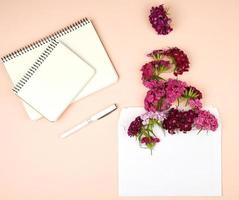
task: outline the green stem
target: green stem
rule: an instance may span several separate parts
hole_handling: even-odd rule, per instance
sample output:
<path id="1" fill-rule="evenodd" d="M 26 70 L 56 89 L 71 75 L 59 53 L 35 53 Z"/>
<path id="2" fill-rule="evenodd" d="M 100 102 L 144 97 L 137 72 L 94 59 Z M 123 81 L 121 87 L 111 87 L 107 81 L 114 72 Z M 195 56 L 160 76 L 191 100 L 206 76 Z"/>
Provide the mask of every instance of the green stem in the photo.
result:
<path id="1" fill-rule="evenodd" d="M 198 135 L 202 130 L 203 129 L 200 129 L 197 134 Z"/>
<path id="2" fill-rule="evenodd" d="M 179 107 L 180 103 L 179 98 L 177 98 L 177 107 Z"/>
<path id="3" fill-rule="evenodd" d="M 188 105 L 189 99 L 188 97 L 185 104 L 186 107 Z"/>

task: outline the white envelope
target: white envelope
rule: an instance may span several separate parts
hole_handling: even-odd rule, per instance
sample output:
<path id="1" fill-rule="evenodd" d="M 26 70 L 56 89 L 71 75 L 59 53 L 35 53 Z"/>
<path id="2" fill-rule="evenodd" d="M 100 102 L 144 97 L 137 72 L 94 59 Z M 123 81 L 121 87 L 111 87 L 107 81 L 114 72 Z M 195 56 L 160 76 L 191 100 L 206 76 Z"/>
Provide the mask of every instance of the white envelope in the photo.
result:
<path id="1" fill-rule="evenodd" d="M 135 138 L 130 138 L 127 134 L 127 129 L 133 119 L 146 111 L 142 108 L 138 107 L 131 107 L 122 109 L 120 116 L 118 127 L 118 151 L 119 155 L 118 166 L 118 187 L 119 196 L 221 196 L 221 126 L 219 122 L 219 128 L 214 132 L 207 132 L 203 131 L 197 134 L 198 131 L 191 131 L 186 134 L 181 133 L 173 135 L 167 134 L 165 136 L 160 128 L 156 128 L 156 134 L 160 137 L 161 141 L 155 147 L 151 156 L 150 150 L 141 148 Z M 218 114 L 217 109 L 211 107 L 206 109 L 209 109 L 218 119 Z"/>

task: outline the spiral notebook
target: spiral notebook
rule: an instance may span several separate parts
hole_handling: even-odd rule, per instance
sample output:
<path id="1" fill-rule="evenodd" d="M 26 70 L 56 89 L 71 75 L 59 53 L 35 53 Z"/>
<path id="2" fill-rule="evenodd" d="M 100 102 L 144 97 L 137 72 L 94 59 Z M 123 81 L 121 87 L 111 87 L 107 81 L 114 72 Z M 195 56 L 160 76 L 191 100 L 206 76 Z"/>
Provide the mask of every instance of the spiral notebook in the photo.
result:
<path id="1" fill-rule="evenodd" d="M 53 40 L 45 50 L 14 87 L 13 90 L 21 99 L 50 121 L 56 121 L 59 117 L 65 110 L 68 106 L 81 90 L 85 87 L 89 80 L 93 77 L 95 70 L 69 49 L 61 43 L 54 41 Z"/>
<path id="2" fill-rule="evenodd" d="M 14 85 L 24 74 L 27 70 L 42 53 L 46 48 L 51 40 L 60 41 L 79 56 L 87 63 L 94 68 L 95 68 L 96 72 L 93 78 L 87 85 L 79 94 L 75 99 L 76 100 L 87 96 L 116 82 L 118 78 L 117 74 L 96 32 L 92 23 L 88 18 L 84 18 L 52 34 L 15 51 L 6 55 L 1 58 L 8 73 Z M 42 116 L 27 104 L 23 103 L 26 110 L 30 118 L 34 120 L 41 118 Z"/>

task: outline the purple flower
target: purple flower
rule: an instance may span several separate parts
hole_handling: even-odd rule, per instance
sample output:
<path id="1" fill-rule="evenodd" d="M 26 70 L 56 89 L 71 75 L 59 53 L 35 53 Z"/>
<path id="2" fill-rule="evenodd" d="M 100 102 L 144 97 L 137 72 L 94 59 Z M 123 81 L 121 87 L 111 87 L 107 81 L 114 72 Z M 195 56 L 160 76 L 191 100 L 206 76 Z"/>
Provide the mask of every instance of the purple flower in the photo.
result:
<path id="1" fill-rule="evenodd" d="M 165 35 L 169 33 L 173 30 L 171 26 L 170 27 L 171 20 L 168 16 L 168 14 L 166 10 L 164 9 L 163 5 L 159 5 L 158 7 L 152 7 L 150 11 L 149 20 L 152 26 L 157 32 L 157 33 L 161 35 Z"/>
<path id="2" fill-rule="evenodd" d="M 138 134 L 142 126 L 142 120 L 139 115 L 138 117 L 136 117 L 134 121 L 132 121 L 128 129 L 128 134 L 130 137 L 135 136 Z"/>
<path id="3" fill-rule="evenodd" d="M 198 113 L 198 117 L 195 119 L 194 124 L 197 129 L 204 130 L 210 130 L 215 131 L 218 127 L 218 122 L 215 116 L 208 111 L 202 110 L 201 109 Z"/>
<path id="4" fill-rule="evenodd" d="M 192 109 L 199 110 L 202 108 L 202 104 L 200 100 L 198 99 L 190 99 L 189 101 L 189 105 Z"/>
<path id="5" fill-rule="evenodd" d="M 168 79 L 168 81 L 166 83 L 166 98 L 169 103 L 173 103 L 177 98 L 181 97 L 186 87 L 186 83 L 182 81 L 175 79 Z"/>
<path id="6" fill-rule="evenodd" d="M 150 80 L 152 78 L 154 71 L 154 67 L 153 62 L 149 62 L 142 66 L 141 70 L 142 72 L 142 80 Z"/>
<path id="7" fill-rule="evenodd" d="M 144 86 L 151 89 L 155 89 L 160 87 L 164 87 L 164 81 L 160 80 L 149 80 L 147 81 L 143 81 Z"/>
<path id="8" fill-rule="evenodd" d="M 147 125 L 148 124 L 150 119 L 154 119 L 158 121 L 162 121 L 165 117 L 165 113 L 163 112 L 150 112 L 152 111 L 148 112 L 145 113 L 140 116 L 142 120 L 142 124 L 145 125 Z"/>

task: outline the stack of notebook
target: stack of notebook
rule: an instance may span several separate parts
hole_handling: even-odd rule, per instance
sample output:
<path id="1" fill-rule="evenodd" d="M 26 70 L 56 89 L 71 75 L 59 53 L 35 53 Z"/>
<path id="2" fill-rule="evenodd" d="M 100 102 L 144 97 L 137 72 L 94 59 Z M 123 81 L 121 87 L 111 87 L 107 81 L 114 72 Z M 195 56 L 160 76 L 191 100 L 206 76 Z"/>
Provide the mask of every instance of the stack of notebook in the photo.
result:
<path id="1" fill-rule="evenodd" d="M 44 38 L 11 53 L 1 58 L 10 77 L 14 85 L 13 92 L 20 97 L 29 116 L 33 120 L 39 119 L 43 116 L 50 121 L 56 121 L 66 109 L 72 101 L 77 100 L 110 85 L 117 81 L 118 77 L 116 72 L 97 34 L 90 20 L 85 18 Z"/>

